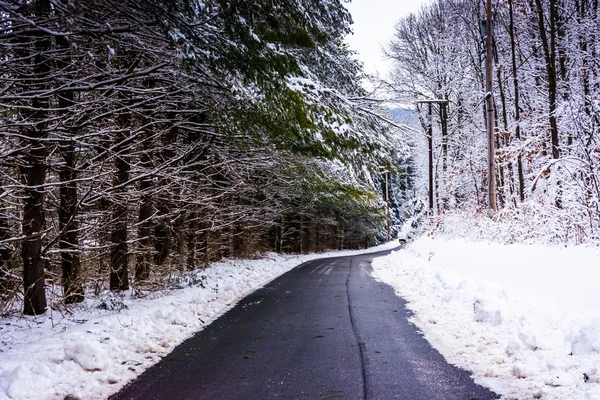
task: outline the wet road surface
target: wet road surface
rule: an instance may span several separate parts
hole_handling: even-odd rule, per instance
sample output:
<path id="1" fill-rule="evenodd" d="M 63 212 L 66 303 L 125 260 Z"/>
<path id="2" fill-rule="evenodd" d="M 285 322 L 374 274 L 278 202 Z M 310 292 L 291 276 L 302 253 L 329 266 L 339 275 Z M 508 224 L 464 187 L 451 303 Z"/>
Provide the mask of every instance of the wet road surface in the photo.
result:
<path id="1" fill-rule="evenodd" d="M 110 399 L 116 400 L 143 399 L 211 400 L 224 399 L 338 399 L 473 400 L 498 399 L 497 395 L 474 383 L 468 372 L 448 364 L 408 320 L 411 315 L 402 299 L 396 296 L 390 286 L 376 281 L 370 275 L 370 260 L 389 251 L 364 255 L 316 260 L 303 264 L 250 295 L 216 321 L 180 345 L 171 353 Z"/>

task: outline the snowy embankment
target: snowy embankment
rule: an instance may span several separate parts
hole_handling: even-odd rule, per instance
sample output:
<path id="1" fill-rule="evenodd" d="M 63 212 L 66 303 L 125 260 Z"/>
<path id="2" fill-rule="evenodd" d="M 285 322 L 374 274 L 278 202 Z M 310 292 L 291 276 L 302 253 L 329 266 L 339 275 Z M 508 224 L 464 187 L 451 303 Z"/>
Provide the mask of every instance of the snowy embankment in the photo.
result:
<path id="1" fill-rule="evenodd" d="M 156 298 L 134 299 L 128 296 L 123 300 L 109 294 L 89 299 L 83 304 L 74 307 L 68 315 L 50 311 L 41 316 L 0 318 L 0 400 L 11 399 L 103 399 L 116 392 L 128 382 L 166 355 L 177 345 L 212 322 L 246 295 L 302 263 L 317 258 L 362 253 L 355 251 L 299 256 L 284 256 L 269 254 L 266 258 L 257 260 L 234 260 L 212 264 L 209 268 L 197 271 L 181 281 L 181 288 L 163 293 L 155 293 Z M 391 247 L 387 245 L 369 251 Z"/>
<path id="2" fill-rule="evenodd" d="M 504 399 L 519 399 L 600 400 L 600 249 L 585 246 L 565 247 L 546 245 L 503 244 L 446 237 L 423 237 L 386 257 L 373 261 L 374 277 L 393 286 L 398 294 L 408 301 L 408 307 L 415 313 L 411 321 L 420 329 L 431 344 L 442 353 L 449 362 L 473 372 L 476 381 L 502 395 Z"/>

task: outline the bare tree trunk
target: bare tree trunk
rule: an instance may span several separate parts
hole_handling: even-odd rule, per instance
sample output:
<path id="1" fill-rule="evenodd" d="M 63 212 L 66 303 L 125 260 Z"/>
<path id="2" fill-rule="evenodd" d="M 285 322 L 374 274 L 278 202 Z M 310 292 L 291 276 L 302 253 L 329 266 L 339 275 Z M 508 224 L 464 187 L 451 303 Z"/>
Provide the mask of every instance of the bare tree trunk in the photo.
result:
<path id="1" fill-rule="evenodd" d="M 136 282 L 147 280 L 150 276 L 152 261 L 152 223 L 151 218 L 154 210 L 153 197 L 150 191 L 153 187 L 152 176 L 146 176 L 140 182 L 140 205 L 138 215 L 138 234 L 139 244 L 138 253 L 136 257 L 135 276 Z M 146 173 L 152 169 L 152 159 L 150 146 L 148 142 L 148 138 L 145 138 L 141 146 L 140 165 L 142 169 L 142 173 Z"/>
<path id="2" fill-rule="evenodd" d="M 209 261 L 209 224 L 201 218 L 207 218 L 202 214 L 198 215 L 199 220 L 199 224 L 200 230 L 197 235 L 198 235 L 198 240 L 199 244 L 198 249 L 201 254 L 196 258 L 202 260 L 202 265 L 206 265 Z"/>
<path id="3" fill-rule="evenodd" d="M 514 29 L 513 4 L 512 0 L 508 0 L 509 6 L 510 23 L 509 32 L 511 44 L 511 52 L 512 70 L 514 91 L 515 117 L 516 126 L 515 133 L 516 138 L 520 147 L 521 143 L 520 109 L 519 103 L 520 101 L 519 92 L 519 82 L 517 73 L 516 52 L 516 45 Z M 521 202 L 525 200 L 524 178 L 522 156 L 520 148 L 517 157 L 517 171 L 518 175 L 519 197 Z"/>
<path id="4" fill-rule="evenodd" d="M 185 221 L 187 217 L 185 210 L 181 209 L 180 207 L 176 207 L 176 211 L 173 213 L 172 226 L 173 247 L 178 258 L 177 265 L 181 270 L 184 266 L 183 257 L 185 253 L 186 244 L 185 229 Z M 181 203 L 182 200 L 181 187 L 177 184 L 174 189 L 177 202 Z"/>
<path id="5" fill-rule="evenodd" d="M 538 21 L 541 41 L 544 51 L 546 68 L 548 80 L 549 121 L 552 150 L 552 158 L 556 160 L 560 158 L 560 148 L 556 113 L 557 105 L 557 83 L 556 60 L 556 43 L 557 31 L 556 26 L 558 9 L 557 4 L 557 0 L 549 0 L 550 8 L 549 13 L 550 29 L 549 33 L 550 37 L 548 41 L 544 19 L 542 0 L 536 0 L 538 12 Z M 557 181 L 558 193 L 555 203 L 558 208 L 562 208 L 562 195 L 561 182 Z"/>
<path id="6" fill-rule="evenodd" d="M 0 243 L 0 298 L 9 291 L 8 274 L 9 268 L 8 264 L 13 255 L 13 248 L 10 243 L 4 242 L 6 243 Z M 9 214 L 4 204 L 0 201 L 0 223 L 0 241 L 5 241 L 11 238 L 9 220 Z"/>
<path id="7" fill-rule="evenodd" d="M 173 187 L 169 185 L 166 179 L 161 179 L 159 183 L 160 191 L 160 199 L 156 206 L 157 211 L 158 221 L 155 227 L 155 247 L 156 253 L 155 258 L 156 264 L 161 265 L 167 258 L 171 252 L 172 244 L 172 236 L 171 231 L 173 227 L 170 222 L 172 218 L 171 214 L 173 207 L 173 202 L 172 193 Z M 176 155 L 173 147 L 178 135 L 178 130 L 176 126 L 172 126 L 164 137 L 163 147 L 157 158 L 161 164 L 167 163 Z M 169 114 L 170 118 L 174 119 L 174 114 Z"/>
<path id="8" fill-rule="evenodd" d="M 552 158 L 557 160 L 560 156 L 560 150 L 558 137 L 558 131 L 556 115 L 557 87 L 556 58 L 556 31 L 557 7 L 556 0 L 549 0 L 550 4 L 549 18 L 550 22 L 550 31 L 549 29 L 550 38 L 548 38 L 544 18 L 542 0 L 536 0 L 540 38 L 541 39 L 545 57 L 545 62 L 548 81 L 549 117 L 552 151 Z"/>
<path id="9" fill-rule="evenodd" d="M 582 71 L 581 71 L 584 94 L 584 99 L 585 103 L 584 109 L 587 115 L 591 117 L 591 111 L 592 107 L 590 93 L 589 57 L 588 52 L 588 37 L 584 33 L 580 31 L 579 38 L 579 45 L 582 56 Z M 575 3 L 578 17 L 577 18 L 581 30 L 581 25 L 585 19 L 586 13 L 586 0 L 576 0 Z"/>
<path id="10" fill-rule="evenodd" d="M 190 212 L 187 219 L 186 240 L 187 253 L 187 257 L 186 268 L 189 270 L 194 270 L 196 267 L 196 254 L 197 240 L 198 236 L 196 231 L 198 227 L 198 216 L 196 212 Z"/>
<path id="11" fill-rule="evenodd" d="M 64 301 L 70 304 L 84 301 L 84 293 L 81 272 L 79 237 L 78 204 L 77 184 L 75 180 L 77 178 L 75 145 L 73 141 L 69 140 L 59 144 L 59 151 L 64 163 L 59 170 L 59 177 L 61 182 L 60 191 L 59 222 L 60 235 L 59 244 L 61 251 L 61 264 Z M 70 50 L 70 44 L 67 38 L 63 36 L 56 36 L 56 42 L 64 55 L 57 63 L 59 69 L 68 69 L 71 63 Z M 65 91 L 58 94 L 58 103 L 62 113 L 67 114 L 74 103 L 73 91 Z M 74 131 L 67 134 L 73 135 Z"/>
<path id="12" fill-rule="evenodd" d="M 304 219 L 302 213 L 300 213 L 299 217 L 298 238 L 299 249 L 299 253 L 303 254 L 305 249 L 304 244 Z"/>
<path id="13" fill-rule="evenodd" d="M 44 285 L 45 274 L 42 250 L 42 231 L 45 217 L 44 212 L 44 187 L 46 176 L 46 169 L 47 147 L 41 139 L 47 138 L 45 119 L 49 105 L 48 99 L 44 97 L 36 97 L 31 102 L 32 111 L 30 117 L 33 124 L 23 132 L 26 138 L 23 144 L 27 149 L 24 156 L 24 163 L 20 167 L 20 174 L 26 186 L 24 190 L 22 229 L 25 237 L 22 242 L 24 300 L 24 314 L 29 315 L 43 314 L 46 310 L 47 304 Z M 35 51 L 33 71 L 35 76 L 33 86 L 37 89 L 43 89 L 47 87 L 50 70 L 46 53 L 50 49 L 51 41 L 43 32 L 39 31 L 34 34 Z M 38 16 L 47 15 L 51 12 L 49 0 L 37 0 L 34 5 L 35 12 Z"/>
<path id="14" fill-rule="evenodd" d="M 437 163 L 436 161 L 434 176 L 435 184 L 434 182 L 435 194 L 435 199 L 436 211 L 439 216 L 441 213 L 440 199 L 439 180 L 439 159 Z"/>
<path id="15" fill-rule="evenodd" d="M 495 126 L 493 92 L 493 76 L 492 72 L 493 66 L 493 33 L 491 0 L 487 0 L 486 5 L 486 17 L 487 21 L 486 28 L 486 93 L 486 119 L 488 138 L 488 195 L 489 209 L 491 213 L 497 213 L 495 170 L 496 172 L 495 157 L 496 157 L 494 135 L 495 137 Z"/>
<path id="16" fill-rule="evenodd" d="M 502 76 L 502 70 L 499 65 L 497 68 L 497 74 L 498 84 L 502 109 L 502 115 L 503 131 L 499 133 L 498 142 L 498 149 L 502 146 L 507 147 L 510 145 L 510 137 L 508 131 L 508 121 L 506 96 Z M 508 173 L 510 181 L 509 188 L 510 197 L 514 199 L 514 176 L 513 165 L 510 160 L 507 165 L 508 169 Z M 501 191 L 505 193 L 505 183 L 503 165 L 506 156 L 500 159 L 500 171 L 502 186 Z M 504 206 L 504 199 L 501 198 L 502 206 Z"/>
<path id="17" fill-rule="evenodd" d="M 280 224 L 277 225 L 277 230 L 275 247 L 275 251 L 280 253 L 283 252 L 283 240 L 284 242 L 283 234 L 285 227 L 285 221 L 283 213 L 280 219 Z"/>
<path id="18" fill-rule="evenodd" d="M 557 92 L 560 88 L 562 91 L 562 98 L 567 103 L 570 97 L 568 86 L 567 72 L 569 59 L 564 45 L 563 45 L 566 34 L 565 29 L 565 23 L 564 19 L 560 17 L 558 10 L 558 3 L 555 3 L 555 13 L 554 17 L 555 21 L 555 26 L 554 31 L 556 36 L 554 41 L 558 40 L 558 45 L 555 44 L 556 50 L 558 54 L 558 61 L 559 73 L 561 85 L 557 88 Z M 570 153 L 571 149 L 570 148 L 573 142 L 572 130 L 566 131 L 567 137 L 567 153 Z M 556 2 L 561 0 L 555 0 Z"/>
<path id="19" fill-rule="evenodd" d="M 59 246 L 61 250 L 62 281 L 64 293 L 64 298 L 66 303 L 74 303 L 83 301 L 84 297 L 83 284 L 81 274 L 80 262 L 79 233 L 79 223 L 77 219 L 78 210 L 77 201 L 77 188 L 74 179 L 76 178 L 75 165 L 75 150 L 73 144 L 69 142 L 67 145 L 61 145 L 60 151 L 62 154 L 65 164 L 59 173 L 61 181 L 60 194 L 59 219 L 59 227 L 62 233 L 59 242 Z"/>
<path id="20" fill-rule="evenodd" d="M 126 194 L 127 189 L 124 185 L 129 179 L 129 175 L 130 167 L 128 159 L 129 146 L 128 142 L 131 120 L 131 116 L 128 111 L 123 111 L 117 118 L 117 129 L 115 133 L 115 172 L 113 178 L 114 196 L 117 200 L 112 202 L 112 218 L 113 228 L 111 234 L 112 247 L 111 252 L 110 291 L 120 291 L 129 289 L 128 264 L 128 229 L 127 218 L 128 214 L 126 198 Z"/>

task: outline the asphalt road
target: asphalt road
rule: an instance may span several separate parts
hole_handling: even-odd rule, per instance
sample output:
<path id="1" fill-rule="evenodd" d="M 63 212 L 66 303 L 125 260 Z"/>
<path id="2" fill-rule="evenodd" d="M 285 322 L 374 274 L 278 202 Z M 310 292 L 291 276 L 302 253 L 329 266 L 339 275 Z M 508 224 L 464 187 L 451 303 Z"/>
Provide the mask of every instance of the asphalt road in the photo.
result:
<path id="1" fill-rule="evenodd" d="M 179 400 L 222 399 L 332 399 L 479 400 L 498 399 L 497 395 L 474 383 L 467 372 L 447 363 L 408 320 L 410 313 L 405 307 L 405 302 L 395 295 L 392 288 L 370 277 L 370 260 L 387 252 L 366 255 L 316 260 L 303 264 L 245 298 L 239 304 L 206 328 L 177 347 L 174 351 L 110 399 L 116 400 L 135 399 L 175 399 Z"/>

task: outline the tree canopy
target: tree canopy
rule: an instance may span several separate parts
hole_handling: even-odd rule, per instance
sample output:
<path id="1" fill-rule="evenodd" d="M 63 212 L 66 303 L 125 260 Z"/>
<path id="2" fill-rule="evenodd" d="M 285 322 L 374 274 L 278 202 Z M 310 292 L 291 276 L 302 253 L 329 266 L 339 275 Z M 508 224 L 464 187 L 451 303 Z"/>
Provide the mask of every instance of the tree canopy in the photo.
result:
<path id="1" fill-rule="evenodd" d="M 340 0 L 234 0 L 145 0 L 141 1 L 83 0 L 11 0 L 0 3 L 1 32 L 0 101 L 2 116 L 0 127 L 0 244 L 0 294 L 6 303 L 22 300 L 26 315 L 45 312 L 47 285 L 60 282 L 65 303 L 80 302 L 93 283 L 96 291 L 105 288 L 103 276 L 109 276 L 108 287 L 116 291 L 128 289 L 131 280 L 138 290 L 153 277 L 167 276 L 174 269 L 195 268 L 222 257 L 248 255 L 258 251 L 317 251 L 332 248 L 357 248 L 372 244 L 381 230 L 383 214 L 374 179 L 378 166 L 392 154 L 390 127 L 376 117 L 370 106 L 355 101 L 364 94 L 360 84 L 361 67 L 341 40 L 350 32 L 351 18 Z"/>

